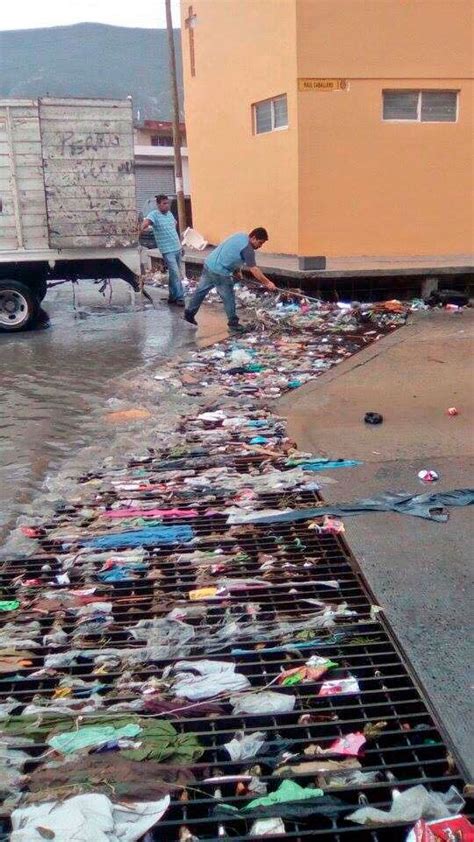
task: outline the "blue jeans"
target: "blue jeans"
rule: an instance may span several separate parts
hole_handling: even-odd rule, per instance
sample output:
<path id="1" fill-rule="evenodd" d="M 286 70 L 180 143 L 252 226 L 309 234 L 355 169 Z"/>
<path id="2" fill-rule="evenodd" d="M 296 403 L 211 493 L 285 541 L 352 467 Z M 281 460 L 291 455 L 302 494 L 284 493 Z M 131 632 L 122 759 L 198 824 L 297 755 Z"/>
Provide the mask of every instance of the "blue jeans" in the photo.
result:
<path id="1" fill-rule="evenodd" d="M 229 326 L 234 327 L 238 325 L 239 321 L 236 312 L 236 305 L 233 278 L 214 273 L 204 267 L 199 284 L 187 305 L 188 312 L 194 316 L 198 311 L 209 291 L 215 287 L 216 291 L 223 302 Z"/>
<path id="2" fill-rule="evenodd" d="M 162 255 L 165 264 L 168 270 L 169 276 L 169 299 L 171 302 L 184 300 L 184 292 L 182 284 L 181 265 L 181 250 L 174 252 L 169 252 Z"/>

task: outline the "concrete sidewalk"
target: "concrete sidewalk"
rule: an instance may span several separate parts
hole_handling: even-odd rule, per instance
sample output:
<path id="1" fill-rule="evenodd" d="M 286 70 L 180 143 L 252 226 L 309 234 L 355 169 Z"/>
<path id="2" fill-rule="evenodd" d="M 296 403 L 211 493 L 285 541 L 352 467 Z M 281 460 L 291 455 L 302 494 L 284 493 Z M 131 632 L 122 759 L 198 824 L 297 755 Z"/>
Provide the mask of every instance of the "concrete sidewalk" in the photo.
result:
<path id="1" fill-rule="evenodd" d="M 273 254 L 259 251 L 257 262 L 261 269 L 274 277 L 299 280 L 328 279 L 427 276 L 444 276 L 468 274 L 474 272 L 474 254 L 411 256 L 382 256 L 328 257 L 325 270 L 299 270 L 297 256 Z M 187 249 L 184 260 L 186 264 L 202 265 L 212 248 L 208 247 L 203 252 Z M 156 250 L 150 250 L 150 256 L 160 255 Z M 444 285 L 449 287 L 449 278 L 446 276 Z"/>
<path id="2" fill-rule="evenodd" d="M 301 448 L 335 457 L 358 458 L 365 462 L 360 468 L 333 470 L 330 474 L 338 483 L 322 487 L 328 502 L 348 501 L 391 490 L 415 493 L 472 487 L 473 449 L 472 421 L 474 412 L 473 313 L 451 314 L 445 312 L 419 313 L 411 324 L 386 338 L 279 402 L 278 410 L 289 418 L 289 432 Z M 418 677 L 466 771 L 467 779 L 474 780 L 474 748 L 471 662 L 474 640 L 471 621 L 474 546 L 471 509 L 452 509 L 447 525 L 389 513 L 376 513 L 346 518 L 345 525 L 349 545 Z M 417 479 L 418 470 L 432 467 L 440 473 L 439 483 L 427 487 Z M 385 421 L 379 428 L 365 425 L 362 418 L 369 409 L 383 413 Z M 457 406 L 461 414 L 453 419 L 445 413 L 448 406 Z"/>

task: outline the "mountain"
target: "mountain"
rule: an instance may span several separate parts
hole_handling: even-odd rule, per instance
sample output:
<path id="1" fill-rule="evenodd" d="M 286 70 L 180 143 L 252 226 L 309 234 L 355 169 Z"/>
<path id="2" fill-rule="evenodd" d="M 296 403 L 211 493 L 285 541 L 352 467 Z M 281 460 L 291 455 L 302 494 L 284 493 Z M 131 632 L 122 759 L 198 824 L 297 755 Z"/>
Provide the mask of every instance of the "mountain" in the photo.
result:
<path id="1" fill-rule="evenodd" d="M 149 119 L 172 120 L 172 107 L 170 94 L 166 29 L 125 28 L 93 23 L 82 23 L 76 25 L 0 32 L 0 97 L 70 96 L 123 98 L 131 95 L 134 103 L 134 117 L 140 120 Z M 178 85 L 182 109 L 183 93 L 180 32 L 176 29 L 174 33 L 178 71 Z"/>

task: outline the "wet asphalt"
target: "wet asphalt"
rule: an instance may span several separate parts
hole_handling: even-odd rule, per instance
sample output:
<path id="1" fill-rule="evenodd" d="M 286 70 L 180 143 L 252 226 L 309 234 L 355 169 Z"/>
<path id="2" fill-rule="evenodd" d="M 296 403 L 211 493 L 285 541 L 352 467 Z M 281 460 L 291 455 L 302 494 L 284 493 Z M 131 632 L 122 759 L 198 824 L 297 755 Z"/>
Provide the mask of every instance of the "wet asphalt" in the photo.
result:
<path id="1" fill-rule="evenodd" d="M 103 423 L 104 408 L 117 392 L 116 381 L 136 369 L 162 360 L 195 344 L 194 332 L 183 323 L 181 311 L 168 307 L 162 300 L 163 290 L 149 288 L 156 307 L 151 306 L 138 295 L 132 298 L 130 287 L 117 279 L 104 297 L 93 282 L 82 282 L 72 290 L 71 285 L 59 286 L 48 292 L 43 304 L 45 314 L 42 327 L 25 332 L 12 334 L 0 333 L 0 537 L 4 536 L 31 503 L 46 477 L 59 471 L 65 460 L 80 453 L 80 449 L 103 440 L 105 448 L 110 431 Z"/>

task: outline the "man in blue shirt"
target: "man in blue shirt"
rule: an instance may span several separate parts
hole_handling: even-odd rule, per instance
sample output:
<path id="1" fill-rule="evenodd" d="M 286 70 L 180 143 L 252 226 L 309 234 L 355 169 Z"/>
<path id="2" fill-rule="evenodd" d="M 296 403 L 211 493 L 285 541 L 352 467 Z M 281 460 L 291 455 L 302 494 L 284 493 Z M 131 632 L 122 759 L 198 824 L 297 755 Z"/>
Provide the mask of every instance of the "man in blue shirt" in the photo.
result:
<path id="1" fill-rule="evenodd" d="M 267 231 L 262 226 L 252 230 L 249 234 L 237 233 L 229 237 L 213 250 L 205 261 L 201 279 L 197 288 L 189 301 L 184 313 L 185 321 L 197 326 L 195 316 L 209 291 L 214 287 L 223 302 L 230 330 L 237 333 L 246 331 L 240 323 L 236 313 L 236 306 L 234 290 L 234 279 L 243 280 L 241 269 L 245 267 L 259 283 L 269 290 L 275 290 L 276 286 L 266 277 L 256 265 L 255 253 L 268 239 Z"/>
<path id="2" fill-rule="evenodd" d="M 168 304 L 184 307 L 184 293 L 182 283 L 181 258 L 181 245 L 177 231 L 177 223 L 174 216 L 171 212 L 169 199 L 165 194 L 156 195 L 157 210 L 151 211 L 143 221 L 141 228 L 141 233 L 152 226 L 156 245 L 161 253 L 169 275 L 169 291 Z"/>

